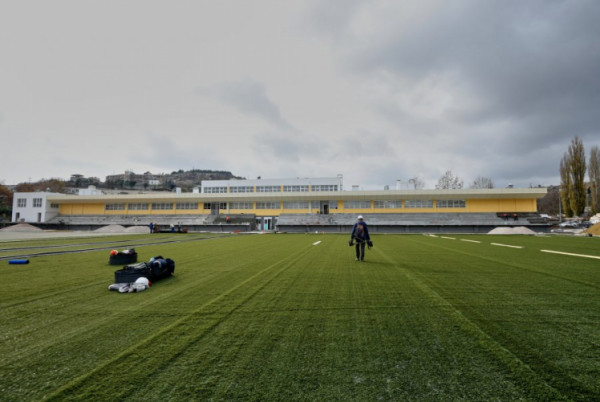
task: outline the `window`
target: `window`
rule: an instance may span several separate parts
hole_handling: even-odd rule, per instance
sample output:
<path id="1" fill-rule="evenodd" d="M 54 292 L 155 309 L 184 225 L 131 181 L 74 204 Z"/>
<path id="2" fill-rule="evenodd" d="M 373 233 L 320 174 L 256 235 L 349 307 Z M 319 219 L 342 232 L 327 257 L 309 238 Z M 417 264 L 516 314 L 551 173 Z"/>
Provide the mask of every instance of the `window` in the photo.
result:
<path id="1" fill-rule="evenodd" d="M 406 200 L 405 203 L 405 208 L 432 208 L 433 206 L 433 200 Z"/>
<path id="2" fill-rule="evenodd" d="M 59 204 L 55 203 L 51 203 L 51 208 L 54 209 L 59 209 Z"/>
<path id="3" fill-rule="evenodd" d="M 281 187 L 279 186 L 257 186 L 256 188 L 256 192 L 279 192 L 281 191 Z"/>
<path id="4" fill-rule="evenodd" d="M 436 204 L 438 208 L 466 208 L 466 201 L 464 200 L 437 200 Z"/>
<path id="5" fill-rule="evenodd" d="M 328 205 L 329 210 L 338 209 L 338 201 L 336 200 L 326 200 L 322 201 L 312 201 L 311 204 L 311 208 L 317 210 L 321 209 L 321 204 L 326 205 L 324 204 Z"/>
<path id="6" fill-rule="evenodd" d="M 149 204 L 147 203 L 129 203 L 128 205 L 128 209 L 131 210 L 148 210 L 149 206 Z"/>
<path id="7" fill-rule="evenodd" d="M 36 208 L 41 208 L 42 206 L 42 198 L 33 198 L 33 207 Z"/>
<path id="8" fill-rule="evenodd" d="M 338 191 L 338 185 L 312 185 L 312 191 L 316 192 L 333 191 Z"/>
<path id="9" fill-rule="evenodd" d="M 205 187 L 204 189 L 204 193 L 226 193 L 227 191 L 227 187 L 223 187 Z"/>
<path id="10" fill-rule="evenodd" d="M 402 201 L 400 200 L 393 200 L 381 201 L 375 200 L 374 203 L 374 208 L 377 209 L 387 209 L 402 208 Z"/>
<path id="11" fill-rule="evenodd" d="M 123 203 L 115 203 L 113 204 L 106 204 L 105 206 L 105 210 L 109 211 L 114 210 L 125 210 L 125 204 Z"/>
<path id="12" fill-rule="evenodd" d="M 309 202 L 307 201 L 292 201 L 288 202 L 284 202 L 284 209 L 306 209 L 306 211 L 309 207 Z"/>
<path id="13" fill-rule="evenodd" d="M 286 192 L 308 192 L 308 185 L 287 185 L 283 186 L 283 191 Z"/>
<path id="14" fill-rule="evenodd" d="M 221 202 L 223 203 L 203 203 L 203 209 L 206 210 L 216 209 L 225 210 L 227 207 L 225 202 Z"/>
<path id="15" fill-rule="evenodd" d="M 17 206 L 21 208 L 25 208 L 27 204 L 27 199 L 23 198 L 19 198 L 18 200 L 17 198 Z"/>
<path id="16" fill-rule="evenodd" d="M 196 202 L 179 202 L 181 203 L 176 203 L 176 209 L 181 210 L 194 210 L 198 209 L 198 203 Z"/>
<path id="17" fill-rule="evenodd" d="M 280 207 L 280 203 L 278 202 L 257 202 L 256 205 L 256 209 L 279 209 Z"/>
<path id="18" fill-rule="evenodd" d="M 152 203 L 152 210 L 172 210 L 173 208 L 173 203 Z"/>
<path id="19" fill-rule="evenodd" d="M 346 209 L 370 209 L 371 207 L 371 202 L 369 201 L 346 201 L 345 200 L 344 205 Z"/>
<path id="20" fill-rule="evenodd" d="M 240 209 L 249 210 L 253 209 L 253 203 L 251 202 L 232 202 L 228 205 L 230 205 L 230 209 Z"/>
<path id="21" fill-rule="evenodd" d="M 230 189 L 230 193 L 250 193 L 254 192 L 254 187 L 252 186 L 231 186 Z"/>

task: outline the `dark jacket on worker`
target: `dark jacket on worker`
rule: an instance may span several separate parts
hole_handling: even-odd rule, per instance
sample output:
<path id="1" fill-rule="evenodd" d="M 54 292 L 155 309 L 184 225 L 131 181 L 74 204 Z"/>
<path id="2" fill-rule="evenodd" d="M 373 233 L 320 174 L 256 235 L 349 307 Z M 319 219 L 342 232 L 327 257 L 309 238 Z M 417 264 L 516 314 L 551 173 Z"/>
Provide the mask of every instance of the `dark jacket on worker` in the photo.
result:
<path id="1" fill-rule="evenodd" d="M 351 235 L 352 239 L 354 239 L 360 242 L 363 241 L 369 241 L 370 239 L 367 223 L 361 220 L 354 224 Z M 358 226 L 362 224 L 362 229 Z"/>

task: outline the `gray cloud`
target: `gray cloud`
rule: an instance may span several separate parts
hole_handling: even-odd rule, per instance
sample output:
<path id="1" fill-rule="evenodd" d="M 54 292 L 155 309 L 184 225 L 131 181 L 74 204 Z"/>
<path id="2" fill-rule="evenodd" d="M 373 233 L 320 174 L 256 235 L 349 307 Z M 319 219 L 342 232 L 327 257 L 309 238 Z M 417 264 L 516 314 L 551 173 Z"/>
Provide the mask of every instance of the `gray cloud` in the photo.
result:
<path id="1" fill-rule="evenodd" d="M 279 108 L 268 96 L 265 84 L 249 78 L 239 81 L 222 83 L 211 87 L 198 90 L 198 94 L 211 96 L 243 113 L 260 118 L 274 127 L 293 132 L 297 131 L 290 123 L 283 118 Z"/>
<path id="2" fill-rule="evenodd" d="M 331 25 L 319 24 L 317 28 L 335 43 L 337 55 L 347 74 L 379 83 L 387 89 L 387 95 L 379 98 L 370 107 L 404 133 L 403 142 L 421 152 L 415 142 L 427 143 L 431 154 L 452 152 L 458 165 L 477 160 L 498 163 L 492 168 L 482 163 L 480 169 L 501 176 L 504 181 L 522 179 L 523 172 L 539 174 L 538 170 L 546 170 L 545 178 L 554 178 L 558 157 L 540 158 L 539 151 L 557 142 L 566 143 L 575 135 L 597 142 L 600 120 L 597 110 L 600 100 L 600 26 L 597 22 L 600 6 L 597 2 L 560 2 L 539 0 L 527 2 L 509 1 L 499 4 L 479 1 L 410 3 L 373 2 L 370 6 L 356 6 L 347 10 L 344 20 Z M 431 108 L 425 114 L 418 111 L 433 94 Z M 315 13 L 328 15 L 326 4 Z M 397 100 L 412 92 L 408 103 Z M 495 158 L 497 154 L 505 155 L 500 161 Z M 520 163 L 513 162 L 518 155 Z"/>
<path id="3" fill-rule="evenodd" d="M 344 183 L 377 187 L 418 176 L 431 188 L 448 168 L 469 183 L 477 176 L 490 176 L 496 185 L 557 184 L 559 161 L 575 134 L 581 137 L 587 150 L 600 139 L 600 23 L 600 3 L 595 1 L 511 0 L 500 2 L 427 0 L 394 2 L 385 0 L 332 2 L 293 0 L 288 2 L 218 3 L 203 1 L 169 4 L 156 0 L 106 1 L 100 7 L 67 0 L 49 4 L 33 0 L 40 13 L 33 15 L 19 2 L 8 3 L 0 17 L 0 54 L 4 54 L 0 82 L 0 134 L 10 150 L 0 161 L 0 180 L 11 183 L 38 176 L 67 177 L 74 172 L 100 177 L 127 169 L 157 172 L 193 168 L 224 169 L 245 177 L 328 176 L 344 173 Z M 26 153 L 35 165 L 19 157 Z"/>

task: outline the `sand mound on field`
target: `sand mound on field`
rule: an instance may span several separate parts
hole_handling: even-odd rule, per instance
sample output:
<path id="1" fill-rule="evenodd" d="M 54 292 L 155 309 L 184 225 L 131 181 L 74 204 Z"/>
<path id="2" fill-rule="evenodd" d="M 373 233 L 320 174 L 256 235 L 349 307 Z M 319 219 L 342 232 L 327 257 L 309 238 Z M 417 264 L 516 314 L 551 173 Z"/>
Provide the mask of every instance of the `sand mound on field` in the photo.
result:
<path id="1" fill-rule="evenodd" d="M 125 229 L 126 234 L 127 233 L 149 233 L 149 228 L 146 226 L 132 226 Z"/>
<path id="2" fill-rule="evenodd" d="M 5 232 L 40 232 L 44 230 L 26 223 L 21 223 L 15 225 L 9 226 L 2 229 L 0 229 L 0 231 Z"/>
<path id="3" fill-rule="evenodd" d="M 600 223 L 598 223 L 585 230 L 585 233 L 591 234 L 593 235 L 600 236 Z"/>
<path id="4" fill-rule="evenodd" d="M 112 225 L 108 225 L 94 230 L 94 232 L 99 233 L 125 233 L 125 229 L 123 226 L 114 224 Z"/>
<path id="5" fill-rule="evenodd" d="M 490 234 L 495 234 L 493 235 L 502 234 L 514 234 L 531 235 L 535 235 L 536 233 L 530 229 L 522 226 L 518 226 L 520 227 L 497 227 L 489 232 L 487 233 Z"/>

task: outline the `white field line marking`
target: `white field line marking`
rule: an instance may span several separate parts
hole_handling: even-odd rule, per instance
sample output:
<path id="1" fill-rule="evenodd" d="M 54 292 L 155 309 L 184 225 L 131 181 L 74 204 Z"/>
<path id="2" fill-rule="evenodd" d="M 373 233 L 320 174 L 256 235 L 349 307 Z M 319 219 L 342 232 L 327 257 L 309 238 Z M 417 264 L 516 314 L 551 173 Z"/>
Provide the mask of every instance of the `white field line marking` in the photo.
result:
<path id="1" fill-rule="evenodd" d="M 313 246 L 317 245 L 321 243 L 321 241 L 316 241 L 318 242 L 313 243 Z"/>
<path id="2" fill-rule="evenodd" d="M 438 236 L 433 234 L 430 234 L 426 236 L 433 237 L 438 237 Z"/>
<path id="3" fill-rule="evenodd" d="M 455 240 L 455 238 L 451 237 L 444 236 L 440 236 L 441 238 Z"/>
<path id="4" fill-rule="evenodd" d="M 468 239 L 460 239 L 461 241 L 468 242 L 477 243 L 481 243 L 481 241 L 479 241 Z"/>
<path id="5" fill-rule="evenodd" d="M 506 247 L 521 249 L 523 248 L 523 246 L 519 246 L 509 245 L 497 243 L 491 243 L 491 245 Z"/>
<path id="6" fill-rule="evenodd" d="M 582 257 L 587 258 L 600 259 L 600 256 L 587 255 L 579 254 L 564 252 L 549 250 L 539 250 L 542 252 L 558 254 L 573 256 Z"/>

